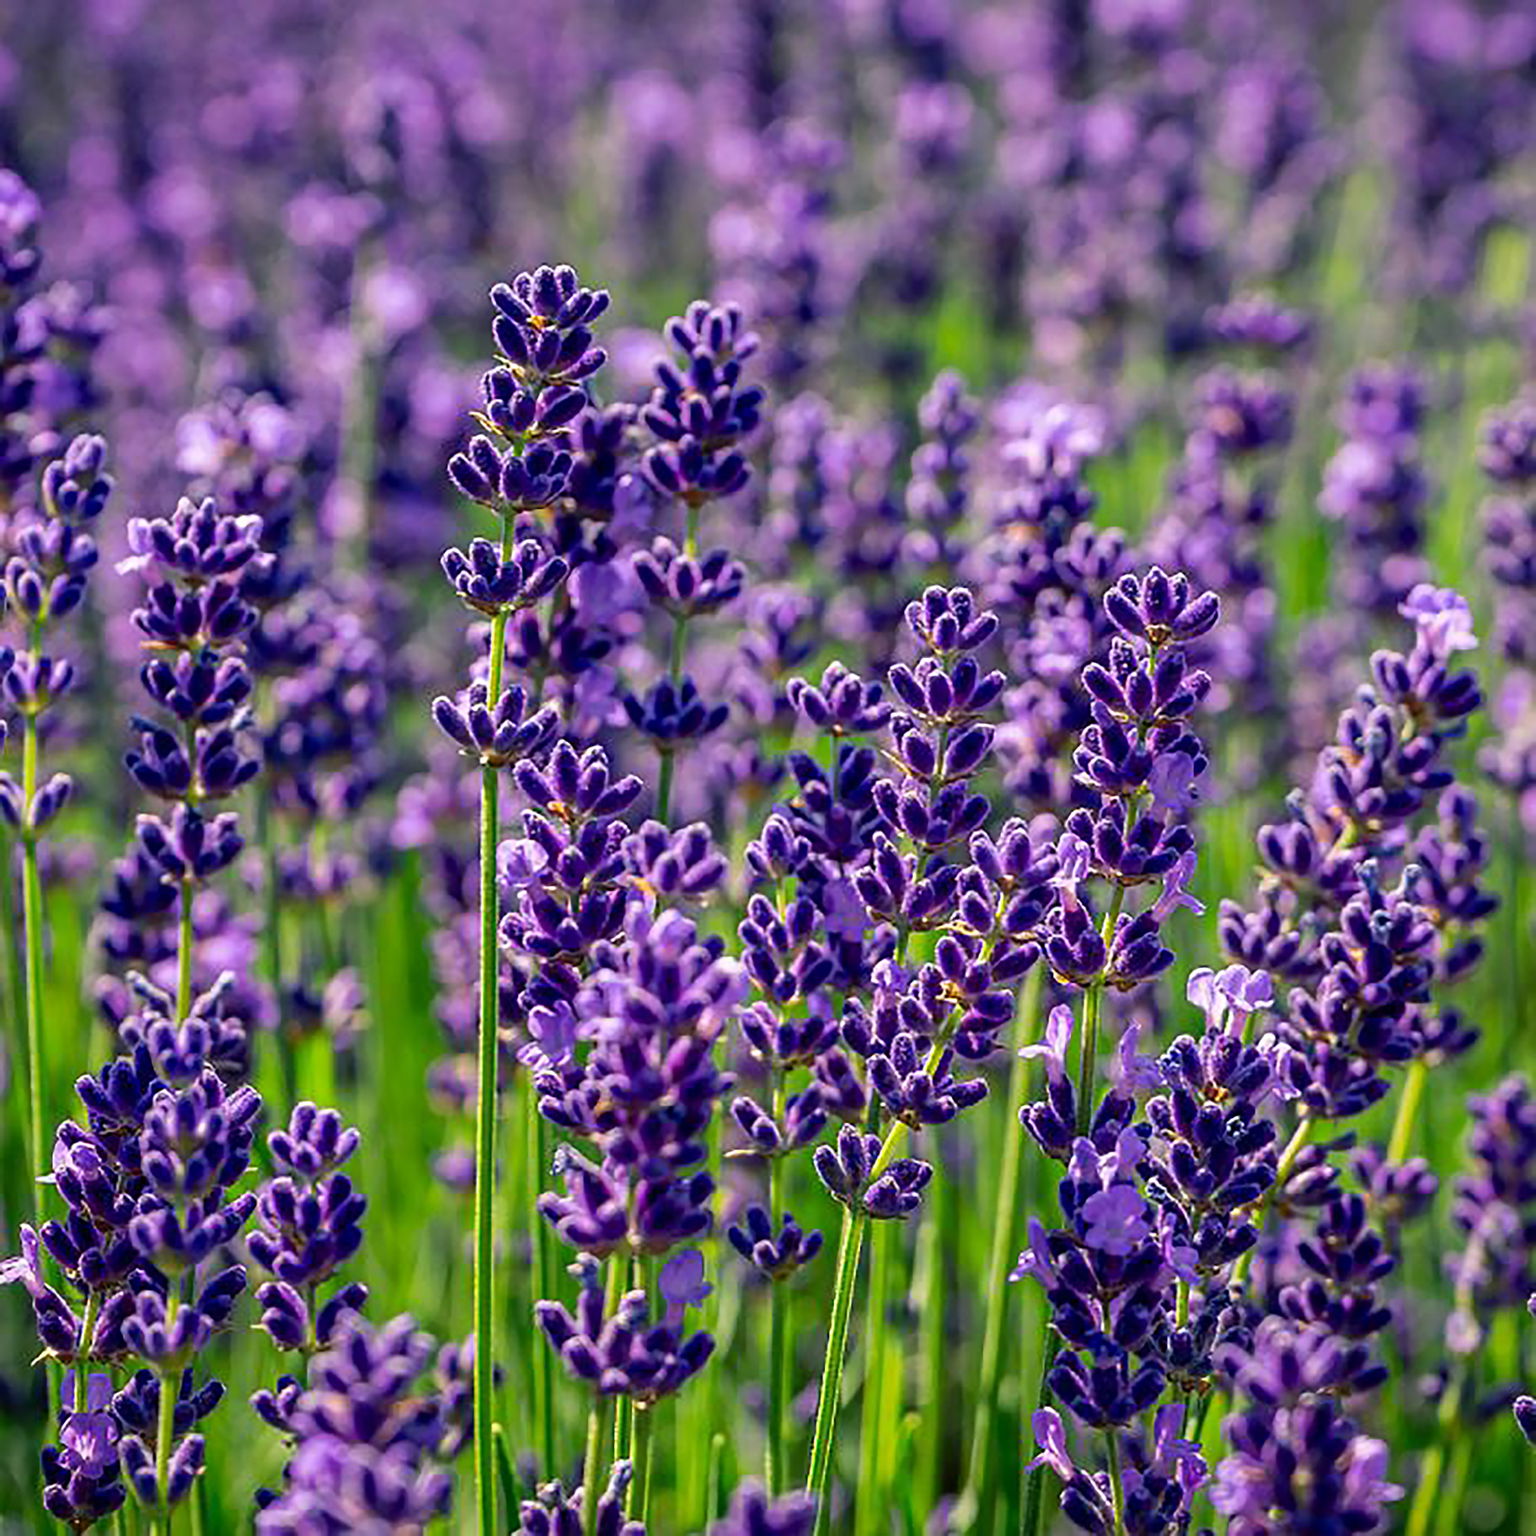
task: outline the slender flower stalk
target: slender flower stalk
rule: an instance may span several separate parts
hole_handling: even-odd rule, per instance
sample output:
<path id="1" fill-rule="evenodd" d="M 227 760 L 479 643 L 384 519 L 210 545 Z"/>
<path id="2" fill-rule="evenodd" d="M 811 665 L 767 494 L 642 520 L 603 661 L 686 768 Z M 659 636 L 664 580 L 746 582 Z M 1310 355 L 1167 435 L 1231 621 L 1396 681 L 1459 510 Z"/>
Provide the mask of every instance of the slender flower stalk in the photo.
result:
<path id="1" fill-rule="evenodd" d="M 540 267 L 492 289 L 497 365 L 483 377 L 484 409 L 476 417 L 491 435 L 478 435 L 449 462 L 449 476 L 462 494 L 495 513 L 500 523 L 499 547 L 476 539 L 468 553 L 451 549 L 443 559 L 444 572 L 466 608 L 491 618 L 484 674 L 459 701 L 441 698 L 433 704 L 438 726 L 466 753 L 480 761 L 479 924 L 479 987 L 474 1196 L 475 1454 L 478 1524 L 481 1536 L 500 1536 L 492 1425 L 497 1304 L 494 1235 L 502 1017 L 499 939 L 500 774 L 549 746 L 559 717 L 554 705 L 531 708 L 523 687 L 504 687 L 508 626 L 513 615 L 536 605 L 564 581 L 569 566 L 531 536 L 518 543 L 517 535 L 567 493 L 572 464 L 567 430 L 588 404 L 585 382 L 606 360 L 588 327 L 609 305 L 606 292 L 583 289 L 571 267 Z M 539 1394 L 547 1403 L 550 1384 L 544 1379 Z"/>
<path id="2" fill-rule="evenodd" d="M 1037 1038 L 1044 971 L 1038 967 L 1027 976 L 1020 991 L 1012 1039 L 1004 1138 L 986 1274 L 985 1316 L 978 1369 L 976 1417 L 970 1432 L 970 1448 L 965 1485 L 950 1520 L 954 1530 L 971 1530 L 983 1511 L 993 1508 L 996 1467 L 992 1434 L 999 1413 L 1010 1288 L 1007 1283 L 1010 1265 L 1017 1252 L 1015 1236 L 1024 1136 L 1017 1126 L 1027 1091 L 1028 1060 L 1022 1053 Z"/>

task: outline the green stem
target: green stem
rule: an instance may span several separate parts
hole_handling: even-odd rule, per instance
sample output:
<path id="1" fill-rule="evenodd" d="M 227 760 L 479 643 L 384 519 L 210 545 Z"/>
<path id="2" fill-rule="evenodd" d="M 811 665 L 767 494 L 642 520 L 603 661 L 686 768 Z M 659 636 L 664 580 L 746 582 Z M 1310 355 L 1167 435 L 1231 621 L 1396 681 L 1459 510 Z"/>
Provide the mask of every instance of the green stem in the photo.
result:
<path id="1" fill-rule="evenodd" d="M 653 1409 L 637 1404 L 634 1410 L 634 1421 L 632 1447 L 635 1476 L 630 1495 L 629 1514 L 643 1526 L 648 1525 L 654 1443 L 653 1422 Z"/>
<path id="2" fill-rule="evenodd" d="M 193 981 L 192 965 L 194 941 L 193 920 L 194 888 L 191 879 L 183 879 L 180 886 L 177 963 L 177 1018 L 184 1021 L 190 1013 Z"/>
<path id="3" fill-rule="evenodd" d="M 816 1533 L 820 1536 L 828 1530 L 828 1487 L 841 1391 L 848 1329 L 867 1216 L 851 1207 L 845 1207 L 842 1220 L 828 1336 L 811 1449 L 807 1487 L 817 1500 Z"/>
<path id="4" fill-rule="evenodd" d="M 164 1536 L 172 1536 L 173 1512 L 168 1496 L 168 1470 L 174 1430 L 174 1414 L 178 1393 L 180 1376 L 178 1372 L 166 1371 L 161 1373 L 157 1421 L 156 1448 L 156 1494 Z M 166 1332 L 170 1332 L 180 1305 L 177 1289 L 174 1284 L 167 1291 L 166 1310 Z"/>
<path id="5" fill-rule="evenodd" d="M 475 1322 L 474 1393 L 474 1457 L 479 1536 L 499 1536 L 494 1446 L 495 1292 L 494 1247 L 499 1020 L 497 844 L 500 830 L 499 769 L 486 763 L 481 769 L 479 1034 L 477 1071 L 473 1297 Z M 489 642 L 488 697 L 494 709 L 501 692 L 508 614 L 502 610 L 493 617 Z M 503 518 L 502 559 L 510 558 L 513 537 L 512 519 Z"/>
<path id="6" fill-rule="evenodd" d="M 992 1453 L 993 1429 L 998 1417 L 1008 1303 L 1010 1262 L 1015 1255 L 1016 1220 L 1024 1135 L 1017 1116 L 1027 1094 L 1028 1062 L 1019 1053 L 1035 1035 L 1044 979 L 1044 964 L 1037 964 L 1029 973 L 1019 994 L 1010 1041 L 1011 1055 L 1003 1146 L 987 1274 L 986 1310 L 978 1376 L 978 1406 L 971 1436 L 967 1479 L 952 1523 L 956 1530 L 972 1529 L 983 1510 L 992 1509 L 994 1459 Z"/>
<path id="7" fill-rule="evenodd" d="M 937 1504 L 949 1423 L 945 1382 L 948 1354 L 944 1302 L 947 1295 L 944 1257 L 954 1239 L 950 1181 L 938 1179 L 930 1194 L 927 1217 L 920 1234 L 918 1263 L 914 1267 L 914 1304 L 919 1316 L 919 1358 L 922 1375 L 921 1411 L 903 1416 L 902 1423 L 915 1424 L 916 1442 L 912 1480 L 916 1508 L 931 1509 Z M 893 1491 L 897 1479 L 898 1439 L 887 1432 L 879 1435 L 881 1487 Z M 895 1408 L 901 1408 L 902 1358 L 897 1351 L 891 1371 L 896 1389 Z"/>
<path id="8" fill-rule="evenodd" d="M 1120 1451 L 1117 1432 L 1112 1425 L 1104 1430 L 1107 1452 L 1107 1466 L 1114 1517 L 1114 1536 L 1124 1536 L 1125 1524 L 1124 1492 L 1122 1487 Z"/>
<path id="9" fill-rule="evenodd" d="M 1388 1164 L 1399 1165 L 1407 1158 L 1411 1149 L 1413 1134 L 1427 1084 L 1427 1065 L 1421 1056 L 1410 1063 L 1396 1113 L 1387 1151 Z"/>
<path id="10" fill-rule="evenodd" d="M 28 1068 L 30 1164 L 33 1178 L 34 1208 L 39 1226 L 44 1218 L 43 1186 L 38 1182 L 49 1170 L 46 1147 L 44 1026 L 43 1009 L 43 906 L 36 831 L 29 825 L 38 782 L 38 722 L 34 714 L 24 716 L 22 799 L 23 900 L 24 958 Z"/>
<path id="11" fill-rule="evenodd" d="M 870 1268 L 866 1302 L 864 1346 L 865 1364 L 859 1444 L 859 1462 L 854 1510 L 856 1531 L 862 1536 L 875 1536 L 887 1514 L 882 1496 L 879 1457 L 886 1430 L 900 1416 L 890 1412 L 892 1366 L 889 1320 L 896 1256 L 893 1251 L 897 1234 L 894 1222 L 881 1222 L 869 1236 Z"/>
<path id="12" fill-rule="evenodd" d="M 782 1492 L 786 1482 L 787 1464 L 785 1449 L 785 1420 L 789 1391 L 790 1359 L 787 1320 L 789 1299 L 785 1282 L 776 1280 L 771 1283 L 770 1302 L 770 1348 L 768 1430 L 765 1471 L 766 1484 L 771 1496 Z"/>
<path id="13" fill-rule="evenodd" d="M 594 1395 L 588 1416 L 583 1475 L 583 1527 L 585 1536 L 594 1536 L 596 1525 L 596 1508 L 600 1495 L 599 1483 L 603 1412 L 601 1398 Z"/>
<path id="14" fill-rule="evenodd" d="M 1451 1447 L 1447 1495 L 1440 1501 L 1435 1531 L 1436 1536 L 1457 1536 L 1462 1529 L 1461 1513 L 1470 1472 L 1471 1460 L 1474 1443 L 1473 1437 L 1459 1432 Z"/>
<path id="15" fill-rule="evenodd" d="M 533 1196 L 530 1213 L 533 1254 L 533 1274 L 538 1287 L 536 1299 L 553 1299 L 557 1293 L 549 1225 L 536 1208 L 544 1173 L 549 1163 L 547 1123 L 538 1111 L 537 1092 L 529 1078 L 526 1111 L 527 1153 Z M 533 1359 L 533 1392 L 539 1477 L 547 1479 L 556 1476 L 553 1357 L 550 1351 L 537 1347 Z"/>
<path id="16" fill-rule="evenodd" d="M 475 1244 L 473 1281 L 476 1343 L 474 1365 L 475 1433 L 475 1467 L 480 1536 L 495 1536 L 497 1529 L 493 1442 L 489 1430 L 493 1418 L 494 1344 L 494 1209 L 499 997 L 497 966 L 497 918 L 496 853 L 499 819 L 498 769 L 488 765 L 482 769 L 480 910 L 481 928 L 480 1016 L 476 1120 Z"/>
<path id="17" fill-rule="evenodd" d="M 633 1417 L 633 1402 L 626 1394 L 618 1394 L 614 1401 L 614 1461 L 631 1460 Z M 604 1311 L 606 1316 L 612 1315 L 625 1288 L 629 1266 L 621 1254 L 616 1252 L 609 1258 Z M 631 1227 L 633 1227 L 633 1193 L 631 1199 Z"/>
<path id="18" fill-rule="evenodd" d="M 1469 1371 L 1466 1357 L 1458 1356 L 1446 1384 L 1437 1415 L 1438 1437 L 1427 1451 L 1406 1524 L 1406 1536 L 1428 1536 L 1433 1522 L 1438 1530 L 1448 1508 L 1453 1522 L 1442 1528 L 1455 1532 L 1454 1516 L 1459 1509 L 1466 1473 L 1466 1467 L 1456 1468 L 1455 1463 L 1461 1461 L 1462 1446 L 1471 1444 L 1463 1434 L 1462 1400 L 1467 1388 Z M 1441 1485 L 1446 1469 L 1448 1452 L 1452 1455 L 1453 1471 L 1450 1488 L 1445 1498 L 1441 1498 Z"/>
<path id="19" fill-rule="evenodd" d="M 709 1443 L 705 1477 L 705 1523 L 712 1522 L 721 1509 L 725 1451 L 727 1447 L 727 1437 L 720 1431 L 712 1435 Z"/>
<path id="20" fill-rule="evenodd" d="M 770 1284 L 770 1323 L 767 1426 L 765 1460 L 765 1485 L 771 1497 L 782 1491 L 787 1465 L 785 1455 L 785 1422 L 788 1392 L 787 1316 L 788 1298 L 784 1282 L 774 1278 Z M 772 1231 L 778 1232 L 783 1210 L 783 1159 L 773 1156 L 768 1162 L 768 1200 Z M 776 1069 L 773 1076 L 773 1115 L 776 1123 L 782 1123 L 785 1098 L 784 1075 L 781 1069 Z"/>
<path id="21" fill-rule="evenodd" d="M 675 761 L 675 752 L 667 748 L 659 753 L 659 771 L 656 808 L 656 819 L 664 825 L 669 825 L 671 793 L 674 775 Z"/>
<path id="22" fill-rule="evenodd" d="M 98 1311 L 98 1296 L 94 1291 L 88 1294 L 82 1322 L 79 1343 L 74 1364 L 74 1395 L 73 1412 L 84 1413 L 88 1407 L 88 1381 L 90 1361 L 89 1352 L 95 1328 Z"/>

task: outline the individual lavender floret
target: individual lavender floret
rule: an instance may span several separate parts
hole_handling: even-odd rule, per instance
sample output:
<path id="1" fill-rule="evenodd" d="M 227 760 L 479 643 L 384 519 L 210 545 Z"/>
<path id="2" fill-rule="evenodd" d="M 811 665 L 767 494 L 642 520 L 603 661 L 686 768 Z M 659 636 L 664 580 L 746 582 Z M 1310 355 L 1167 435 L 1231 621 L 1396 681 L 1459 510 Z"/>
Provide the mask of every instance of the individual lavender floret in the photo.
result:
<path id="1" fill-rule="evenodd" d="M 574 1011 L 594 1043 L 583 1065 L 539 1073 L 540 1110 L 554 1125 L 595 1141 L 602 1159 L 599 1165 L 568 1150 L 559 1159 L 566 1194 L 544 1193 L 538 1207 L 568 1242 L 592 1252 L 628 1251 L 664 1254 L 708 1230 L 713 1181 L 705 1170 L 704 1133 L 716 1102 L 732 1082 L 714 1063 L 714 1044 L 745 988 L 738 965 L 724 957 L 718 940 L 701 940 L 693 923 L 675 910 L 652 916 L 638 903 L 630 909 L 624 942 L 607 955 L 575 997 Z"/>
<path id="2" fill-rule="evenodd" d="M 700 299 L 666 324 L 665 333 L 677 360 L 657 363 L 655 388 L 640 418 L 659 441 L 645 456 L 646 475 L 660 494 L 681 500 L 692 509 L 733 494 L 746 485 L 751 472 L 740 446 L 759 424 L 763 393 L 760 388 L 743 384 L 743 369 L 760 345 L 737 305 L 714 307 Z"/>
<path id="3" fill-rule="evenodd" d="M 1170 1404 L 1157 1409 L 1150 1446 L 1139 1432 L 1122 1435 L 1121 1494 L 1124 1506 L 1117 1524 L 1116 1499 L 1110 1485 L 1110 1474 L 1091 1471 L 1075 1462 L 1069 1448 L 1066 1427 L 1059 1413 L 1048 1407 L 1033 1415 L 1032 1430 L 1039 1452 L 1028 1468 L 1049 1467 L 1062 1482 L 1061 1510 L 1076 1527 L 1097 1536 L 1111 1536 L 1119 1529 L 1142 1536 L 1154 1536 L 1187 1528 L 1192 1497 L 1208 1480 L 1198 1445 L 1180 1437 L 1185 1411 L 1182 1406 Z"/>
<path id="4" fill-rule="evenodd" d="M 1495 484 L 1522 488 L 1536 481 L 1536 398 L 1521 396 L 1504 408 L 1489 412 L 1482 422 L 1479 467 Z"/>
<path id="5" fill-rule="evenodd" d="M 813 1160 L 817 1175 L 836 1201 L 875 1219 L 899 1219 L 911 1214 L 920 1204 L 921 1192 L 933 1176 L 932 1165 L 915 1158 L 897 1157 L 880 1166 L 882 1143 L 879 1136 L 862 1134 L 846 1123 L 840 1130 L 835 1145 L 818 1146 Z"/>
<path id="6" fill-rule="evenodd" d="M 521 1501 L 516 1536 L 588 1536 L 584 1515 L 585 1490 L 579 1487 L 569 1492 L 557 1481 L 541 1485 L 535 1498 Z M 625 1519 L 624 1508 L 628 1489 L 633 1474 L 630 1462 L 621 1460 L 613 1464 L 607 1485 L 597 1505 L 591 1536 L 646 1536 L 642 1522 Z"/>
<path id="7" fill-rule="evenodd" d="M 118 1444 L 121 1436 L 120 1421 L 111 1411 L 113 1396 L 110 1376 L 99 1373 L 90 1375 L 83 1408 L 61 1410 L 60 1444 L 45 1446 L 41 1454 L 43 1481 L 42 1501 L 45 1511 L 75 1532 L 82 1532 L 117 1512 L 125 1502 L 127 1491 L 121 1477 Z M 75 1402 L 73 1378 L 66 1378 L 65 1402 Z"/>
<path id="8" fill-rule="evenodd" d="M 1463 1236 L 1460 1246 L 1446 1258 L 1446 1272 L 1454 1288 L 1454 1308 L 1447 1327 L 1447 1344 L 1454 1356 L 1475 1354 L 1484 1339 L 1491 1314 L 1521 1304 L 1536 1286 L 1536 1102 L 1524 1078 L 1512 1075 L 1488 1095 L 1475 1095 L 1468 1101 L 1471 1120 L 1468 1145 L 1475 1171 L 1455 1180 L 1452 1219 Z"/>
<path id="9" fill-rule="evenodd" d="M 816 1500 L 811 1494 L 801 1491 L 771 1498 L 760 1485 L 750 1481 L 738 1487 L 725 1517 L 709 1525 L 707 1536 L 812 1536 L 816 1522 Z"/>
<path id="10" fill-rule="evenodd" d="M 253 1260 L 275 1277 L 256 1291 L 263 1310 L 260 1325 L 279 1348 L 309 1350 L 325 1346 L 342 1311 L 359 1309 L 368 1292 L 361 1285 L 348 1285 L 320 1306 L 316 1292 L 358 1251 L 362 1241 L 361 1219 L 368 1203 L 340 1168 L 354 1153 L 361 1139 L 356 1129 L 344 1127 L 339 1113 L 304 1100 L 294 1107 L 287 1130 L 273 1130 L 266 1141 L 277 1175 L 261 1187 L 256 1206 L 257 1227 L 247 1243 Z"/>
<path id="11" fill-rule="evenodd" d="M 768 1211 L 763 1206 L 755 1204 L 747 1208 L 740 1223 L 727 1228 L 727 1236 L 734 1248 L 766 1279 L 777 1281 L 788 1279 L 811 1262 L 823 1247 L 823 1234 L 818 1230 L 804 1232 L 789 1211 L 782 1212 L 781 1223 L 776 1231 Z"/>
<path id="12" fill-rule="evenodd" d="M 686 1336 L 680 1322 L 650 1323 L 645 1293 L 636 1291 L 623 1296 L 611 1317 L 605 1314 L 603 1286 L 597 1261 L 586 1253 L 571 1267 L 581 1286 L 575 1313 L 558 1302 L 542 1301 L 535 1305 L 536 1321 L 572 1376 L 600 1396 L 626 1395 L 646 1407 L 677 1391 L 706 1364 L 715 1347 L 713 1337 L 703 1330 Z"/>

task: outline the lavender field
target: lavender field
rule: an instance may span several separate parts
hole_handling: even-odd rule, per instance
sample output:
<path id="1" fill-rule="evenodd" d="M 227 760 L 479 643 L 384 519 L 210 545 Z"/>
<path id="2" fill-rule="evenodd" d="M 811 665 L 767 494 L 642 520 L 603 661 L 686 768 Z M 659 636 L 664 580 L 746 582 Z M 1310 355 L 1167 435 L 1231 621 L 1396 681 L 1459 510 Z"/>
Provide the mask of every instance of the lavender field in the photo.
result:
<path id="1" fill-rule="evenodd" d="M 165 1536 L 1194 1536 L 1536 1533 L 1536 891 L 1536 0 L 241 0 L 0 0 L 0 1532 Z"/>

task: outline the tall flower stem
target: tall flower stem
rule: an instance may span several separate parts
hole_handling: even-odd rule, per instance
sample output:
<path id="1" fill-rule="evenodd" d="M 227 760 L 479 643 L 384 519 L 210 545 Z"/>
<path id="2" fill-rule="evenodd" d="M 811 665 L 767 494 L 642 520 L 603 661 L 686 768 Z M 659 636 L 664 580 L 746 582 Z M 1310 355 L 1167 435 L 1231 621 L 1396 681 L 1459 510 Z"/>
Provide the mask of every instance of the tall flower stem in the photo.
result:
<path id="1" fill-rule="evenodd" d="M 827 1505 L 825 1495 L 834 1444 L 849 1322 L 865 1229 L 871 1219 L 866 1212 L 851 1205 L 844 1208 L 830 1322 L 813 1435 L 807 1488 L 817 1497 L 817 1534 L 825 1531 Z M 908 1129 L 904 1122 L 895 1120 L 886 1132 L 881 1147 L 868 1172 L 869 1185 L 878 1180 L 898 1155 Z M 931 1077 L 949 1043 L 947 1035 L 933 1043 L 924 1067 Z"/>
<path id="2" fill-rule="evenodd" d="M 488 763 L 481 769 L 479 1046 L 477 1078 L 474 1278 L 473 1283 L 475 1327 L 474 1381 L 474 1457 L 480 1536 L 496 1536 L 499 1531 L 492 1422 L 495 1363 L 494 1211 L 499 1017 L 497 846 L 500 826 L 499 769 Z M 488 697 L 494 701 L 501 695 L 507 613 L 503 609 L 492 618 L 489 649 Z M 513 539 L 513 519 L 503 516 L 501 560 L 510 559 Z"/>
<path id="3" fill-rule="evenodd" d="M 174 1415 L 181 1373 L 166 1369 L 160 1375 L 156 1441 L 156 1486 L 160 1512 L 159 1527 L 164 1536 L 171 1536 L 174 1516 L 168 1493 L 170 1451 L 174 1432 Z M 168 1290 L 166 1300 L 166 1330 L 169 1334 L 179 1308 L 178 1288 L 173 1284 Z"/>
<path id="4" fill-rule="evenodd" d="M 1401 1164 L 1410 1153 L 1414 1131 L 1427 1085 L 1428 1071 L 1423 1057 L 1412 1060 L 1408 1068 L 1401 1097 L 1398 1103 L 1387 1151 L 1387 1161 L 1391 1164 Z"/>
<path id="5" fill-rule="evenodd" d="M 556 1294 L 553 1255 L 548 1224 L 536 1208 L 541 1182 L 549 1163 L 549 1133 L 547 1123 L 539 1112 L 536 1089 L 529 1080 L 526 1111 L 526 1153 L 532 1192 L 530 1211 L 533 1258 L 533 1276 L 537 1285 L 536 1297 L 549 1298 Z M 541 1478 L 555 1477 L 556 1467 L 553 1360 L 548 1350 L 536 1349 L 533 1360 L 533 1404 L 539 1472 Z"/>
<path id="6" fill-rule="evenodd" d="M 1125 1536 L 1125 1500 L 1121 1472 L 1121 1461 L 1118 1434 L 1114 1426 L 1109 1426 L 1104 1431 L 1106 1445 L 1107 1465 L 1114 1519 L 1114 1536 Z"/>
<path id="7" fill-rule="evenodd" d="M 30 712 L 24 717 L 22 798 L 24 826 L 22 834 L 24 959 L 28 1064 L 30 1164 L 33 1178 L 34 1205 L 39 1225 L 43 1215 L 43 1186 L 37 1182 L 47 1171 L 45 1136 L 44 1090 L 45 1076 L 43 1002 L 43 905 L 36 830 L 30 825 L 38 778 L 38 721 Z"/>
<path id="8" fill-rule="evenodd" d="M 193 907 L 194 901 L 194 889 L 192 881 L 188 879 L 180 883 L 177 965 L 177 987 L 176 1002 L 178 1019 L 185 1019 L 190 1012 L 193 982 L 192 964 L 194 941 Z"/>
<path id="9" fill-rule="evenodd" d="M 635 1476 L 629 1506 L 632 1517 L 643 1525 L 648 1525 L 654 1444 L 653 1427 L 653 1410 L 637 1403 L 633 1413 L 632 1454 Z"/>
<path id="10" fill-rule="evenodd" d="M 987 1274 L 986 1311 L 978 1375 L 978 1402 L 966 1482 L 953 1522 L 956 1530 L 972 1529 L 982 1512 L 992 1507 L 994 1460 L 992 1453 L 993 1430 L 998 1416 L 1009 1293 L 1008 1272 L 1014 1254 L 1018 1195 L 1024 1138 L 1018 1118 L 1027 1091 L 1028 1063 L 1019 1053 L 1035 1035 L 1044 978 L 1043 966 L 1038 965 L 1029 972 L 1019 994 L 1010 1044 L 1012 1054 L 1008 1085 L 1004 1138 Z"/>
<path id="11" fill-rule="evenodd" d="M 669 653 L 669 677 L 674 684 L 681 680 L 684 670 L 689 616 L 685 613 L 674 614 Z M 669 824 L 671 794 L 675 770 L 675 755 L 672 750 L 661 752 L 656 805 L 656 817 L 664 826 Z M 685 553 L 691 557 L 697 552 L 701 506 L 689 503 L 686 516 Z"/>
<path id="12" fill-rule="evenodd" d="M 897 1233 L 892 1223 L 886 1222 L 870 1234 L 870 1264 L 864 1344 L 865 1367 L 863 1387 L 857 1489 L 855 1505 L 856 1529 L 862 1536 L 873 1536 L 882 1523 L 880 1451 L 889 1425 L 899 1417 L 899 1404 L 891 1401 L 899 1392 L 899 1381 L 893 1393 L 893 1375 L 899 1378 L 901 1359 L 892 1360 L 894 1346 L 890 1334 L 890 1312 L 897 1257 L 895 1252 Z"/>
<path id="13" fill-rule="evenodd" d="M 840 1398 L 849 1324 L 864 1236 L 869 1217 L 851 1207 L 845 1207 L 841 1227 L 828 1336 L 811 1449 L 807 1486 L 817 1499 L 816 1536 L 821 1536 L 828 1530 L 827 1492 Z"/>
<path id="14" fill-rule="evenodd" d="M 594 1536 L 596 1525 L 596 1510 L 599 1494 L 600 1461 L 603 1417 L 602 1399 L 594 1394 L 588 1416 L 583 1473 L 583 1529 L 586 1536 Z"/>
<path id="15" fill-rule="evenodd" d="M 770 1319 L 768 1405 L 765 1462 L 765 1484 L 771 1496 L 781 1492 L 785 1475 L 785 1425 L 789 1374 L 787 1316 L 789 1298 L 783 1281 L 776 1278 L 770 1282 Z M 773 1156 L 768 1162 L 768 1198 L 772 1230 L 778 1231 L 783 1209 L 783 1159 Z M 776 1123 L 782 1123 L 784 1108 L 784 1078 L 782 1070 L 775 1070 L 773 1085 L 773 1112 Z"/>
<path id="16" fill-rule="evenodd" d="M 1454 1465 L 1450 1488 L 1442 1498 L 1442 1487 L 1449 1454 L 1453 1461 L 1459 1460 L 1462 1444 L 1468 1444 L 1462 1430 L 1462 1398 L 1467 1389 L 1468 1368 L 1465 1356 L 1457 1358 L 1441 1398 L 1437 1418 L 1437 1439 L 1427 1450 L 1405 1527 L 1407 1536 L 1429 1536 L 1432 1530 L 1454 1531 L 1463 1487 L 1457 1482 L 1458 1472 Z M 1443 1514 L 1449 1504 L 1450 1523 L 1442 1526 Z M 1458 1474 L 1464 1484 L 1465 1467 Z"/>

